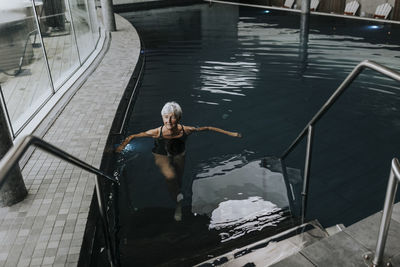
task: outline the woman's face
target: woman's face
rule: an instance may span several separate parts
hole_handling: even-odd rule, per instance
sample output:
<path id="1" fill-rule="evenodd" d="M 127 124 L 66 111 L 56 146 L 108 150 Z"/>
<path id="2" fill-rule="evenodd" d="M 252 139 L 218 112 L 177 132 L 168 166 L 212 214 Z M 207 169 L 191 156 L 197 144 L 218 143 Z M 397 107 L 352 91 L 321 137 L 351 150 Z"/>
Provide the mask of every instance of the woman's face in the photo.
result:
<path id="1" fill-rule="evenodd" d="M 163 122 L 165 127 L 169 130 L 175 129 L 177 126 L 179 120 L 178 119 L 174 113 L 170 113 L 162 115 Z"/>

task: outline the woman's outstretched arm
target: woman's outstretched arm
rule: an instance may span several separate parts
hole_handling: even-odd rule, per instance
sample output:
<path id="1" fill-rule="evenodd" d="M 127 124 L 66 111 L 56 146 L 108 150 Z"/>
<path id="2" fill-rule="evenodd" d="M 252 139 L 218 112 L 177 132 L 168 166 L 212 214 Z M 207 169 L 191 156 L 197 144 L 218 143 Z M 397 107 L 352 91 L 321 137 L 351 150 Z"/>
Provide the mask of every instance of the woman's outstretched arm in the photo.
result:
<path id="1" fill-rule="evenodd" d="M 159 137 L 159 128 L 155 128 L 155 129 L 148 130 L 148 131 L 130 135 L 122 142 L 120 146 L 117 147 L 116 152 L 121 152 L 131 140 L 135 138 L 149 137 L 156 138 L 158 135 Z"/>
<path id="2" fill-rule="evenodd" d="M 232 132 L 228 131 L 215 127 L 210 126 L 198 127 L 185 126 L 185 130 L 188 129 L 186 130 L 190 133 L 189 134 L 193 132 L 206 131 L 213 131 L 228 135 L 234 137 L 236 137 L 241 138 L 242 136 L 240 133 L 236 132 Z"/>

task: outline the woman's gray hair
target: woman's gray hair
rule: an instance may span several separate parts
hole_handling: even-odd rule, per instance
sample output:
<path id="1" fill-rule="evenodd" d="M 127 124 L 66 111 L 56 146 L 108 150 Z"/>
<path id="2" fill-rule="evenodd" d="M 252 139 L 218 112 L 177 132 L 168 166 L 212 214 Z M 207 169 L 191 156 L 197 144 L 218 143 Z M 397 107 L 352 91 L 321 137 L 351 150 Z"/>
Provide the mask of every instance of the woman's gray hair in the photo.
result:
<path id="1" fill-rule="evenodd" d="M 173 101 L 169 102 L 167 102 L 163 107 L 161 111 L 161 114 L 162 116 L 170 113 L 174 113 L 174 115 L 178 118 L 176 119 L 181 119 L 182 115 L 182 110 L 179 104 Z"/>

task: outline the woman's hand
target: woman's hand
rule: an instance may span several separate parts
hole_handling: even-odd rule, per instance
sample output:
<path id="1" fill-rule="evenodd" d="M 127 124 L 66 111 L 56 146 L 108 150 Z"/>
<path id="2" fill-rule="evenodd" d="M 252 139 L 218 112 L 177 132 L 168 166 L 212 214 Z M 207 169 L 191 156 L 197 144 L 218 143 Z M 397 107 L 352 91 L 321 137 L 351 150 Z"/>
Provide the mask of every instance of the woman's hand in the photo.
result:
<path id="1" fill-rule="evenodd" d="M 158 135 L 159 137 L 159 129 L 161 129 L 161 127 L 153 129 L 152 129 L 145 132 L 137 133 L 138 134 L 133 134 L 129 136 L 122 142 L 120 146 L 117 147 L 116 152 L 118 153 L 122 151 L 132 139 L 137 138 L 147 137 L 151 137 L 156 138 Z"/>
<path id="2" fill-rule="evenodd" d="M 234 135 L 234 137 L 241 138 L 242 138 L 242 134 L 237 132 L 235 132 Z"/>
<path id="3" fill-rule="evenodd" d="M 242 138 L 242 134 L 237 132 L 228 132 L 227 134 L 232 137 L 241 138 Z"/>
<path id="4" fill-rule="evenodd" d="M 126 144 L 122 143 L 121 145 L 117 147 L 116 152 L 119 153 L 125 148 Z"/>
<path id="5" fill-rule="evenodd" d="M 121 145 L 117 147 L 116 152 L 119 153 L 123 150 L 130 141 L 132 138 L 131 136 L 127 137 L 121 144 Z"/>

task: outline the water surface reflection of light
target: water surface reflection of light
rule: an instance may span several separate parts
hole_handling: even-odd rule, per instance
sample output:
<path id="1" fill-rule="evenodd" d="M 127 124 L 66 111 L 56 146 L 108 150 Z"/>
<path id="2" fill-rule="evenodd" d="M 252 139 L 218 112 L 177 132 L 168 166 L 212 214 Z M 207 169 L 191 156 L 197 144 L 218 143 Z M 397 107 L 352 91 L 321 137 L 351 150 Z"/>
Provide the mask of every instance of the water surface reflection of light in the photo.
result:
<path id="1" fill-rule="evenodd" d="M 205 61 L 200 67 L 200 71 L 201 87 L 196 89 L 202 92 L 207 92 L 224 96 L 224 98 L 219 101 L 226 101 L 226 95 L 243 97 L 247 94 L 246 90 L 254 88 L 254 80 L 256 80 L 257 73 L 259 72 L 257 64 L 253 62 L 243 62 L 239 61 L 233 62 Z M 195 102 L 200 103 L 216 105 L 219 100 L 211 103 L 208 101 L 198 100 Z"/>
<path id="2" fill-rule="evenodd" d="M 222 242 L 237 238 L 253 231 L 259 231 L 269 226 L 276 226 L 281 221 L 285 219 L 283 215 L 282 209 L 277 207 L 273 202 L 263 200 L 261 197 L 249 197 L 248 199 L 238 200 L 230 200 L 222 202 L 219 205 L 212 213 L 209 229 L 223 230 L 220 234 Z"/>
<path id="3" fill-rule="evenodd" d="M 206 215 L 211 217 L 209 228 L 219 230 L 222 242 L 236 238 L 253 231 L 258 231 L 268 226 L 273 227 L 286 218 L 284 213 L 289 210 L 289 201 L 285 181 L 281 173 L 272 171 L 265 167 L 262 160 L 256 160 L 248 162 L 245 157 L 231 156 L 207 165 L 203 165 L 201 170 L 197 174 L 192 186 L 192 213 Z"/>
<path id="4" fill-rule="evenodd" d="M 369 29 L 381 29 L 384 27 L 381 25 L 370 25 L 366 27 Z"/>

